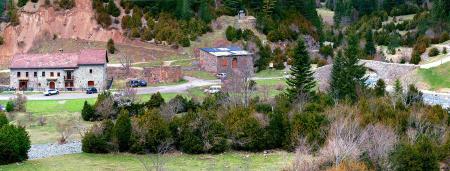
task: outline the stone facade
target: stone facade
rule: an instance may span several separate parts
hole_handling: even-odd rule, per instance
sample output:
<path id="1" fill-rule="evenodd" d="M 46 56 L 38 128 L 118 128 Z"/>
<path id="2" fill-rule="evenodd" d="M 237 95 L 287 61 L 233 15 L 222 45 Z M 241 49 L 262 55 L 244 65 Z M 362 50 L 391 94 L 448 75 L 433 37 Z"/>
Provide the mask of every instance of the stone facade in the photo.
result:
<path id="1" fill-rule="evenodd" d="M 199 57 L 199 61 L 200 69 L 208 72 L 215 73 L 226 73 L 230 75 L 237 72 L 249 74 L 249 75 L 253 74 L 253 54 L 247 52 L 239 49 L 238 47 L 233 50 L 226 51 L 219 51 L 227 48 L 204 48 L 200 50 Z M 213 53 L 214 49 L 218 49 L 220 50 Z"/>
<path id="2" fill-rule="evenodd" d="M 78 53 L 68 53 L 38 54 L 23 54 L 15 55 L 10 66 L 10 86 L 20 90 L 33 90 L 40 91 L 48 89 L 69 90 L 67 91 L 78 90 L 84 90 L 89 87 L 94 87 L 100 90 L 103 90 L 107 88 L 107 71 L 106 71 L 108 59 L 106 50 L 95 50 L 83 50 Z"/>
<path id="3" fill-rule="evenodd" d="M 33 90 L 42 91 L 46 89 L 53 88 L 60 90 L 83 90 L 89 87 L 95 87 L 100 90 L 106 89 L 106 82 L 107 78 L 106 69 L 106 65 L 82 65 L 77 68 L 69 69 L 11 69 L 10 74 L 10 86 L 18 89 L 22 89 L 20 83 L 21 82 L 26 82 L 27 84 L 25 90 Z"/>
<path id="4" fill-rule="evenodd" d="M 183 75 L 182 76 L 181 66 L 163 66 L 159 67 L 148 67 L 144 68 L 143 72 L 143 76 L 146 81 L 150 84 L 163 83 L 171 83 L 178 82 L 182 79 Z"/>

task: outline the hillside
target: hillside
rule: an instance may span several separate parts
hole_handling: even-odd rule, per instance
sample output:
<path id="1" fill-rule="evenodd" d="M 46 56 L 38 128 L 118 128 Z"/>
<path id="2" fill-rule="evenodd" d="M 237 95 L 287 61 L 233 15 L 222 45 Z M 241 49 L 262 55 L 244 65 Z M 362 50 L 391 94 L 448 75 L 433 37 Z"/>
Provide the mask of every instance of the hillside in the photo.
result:
<path id="1" fill-rule="evenodd" d="M 61 10 L 57 11 L 54 7 L 39 7 L 36 12 L 29 12 L 23 11 L 19 12 L 21 23 L 17 26 L 8 25 L 2 32 L 6 44 L 0 46 L 0 63 L 3 65 L 7 64 L 11 56 L 16 53 L 24 53 L 28 52 L 35 42 L 45 39 L 61 38 L 80 39 L 94 41 L 106 41 L 111 38 L 118 43 L 123 43 L 129 41 L 127 38 L 122 35 L 120 28 L 107 30 L 98 25 L 94 18 L 94 12 L 92 9 L 90 0 L 76 0 L 76 6 L 70 10 Z"/>

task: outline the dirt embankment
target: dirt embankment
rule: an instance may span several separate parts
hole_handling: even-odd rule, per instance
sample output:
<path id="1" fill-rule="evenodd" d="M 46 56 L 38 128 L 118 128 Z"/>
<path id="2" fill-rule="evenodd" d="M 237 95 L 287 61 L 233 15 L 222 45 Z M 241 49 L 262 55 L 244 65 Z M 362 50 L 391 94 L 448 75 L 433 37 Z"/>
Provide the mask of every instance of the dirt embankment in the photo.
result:
<path id="1" fill-rule="evenodd" d="M 41 7 L 35 12 L 30 13 L 24 11 L 20 12 L 20 25 L 16 26 L 7 26 L 3 31 L 2 35 L 5 41 L 4 45 L 0 46 L 0 61 L 1 65 L 8 64 L 11 56 L 18 53 L 26 53 L 34 45 L 32 44 L 43 39 L 52 39 L 55 35 L 59 38 L 80 39 L 96 41 L 106 41 L 111 38 L 118 43 L 124 43 L 130 40 L 123 36 L 120 28 L 112 29 L 105 29 L 98 25 L 94 17 L 95 13 L 91 7 L 91 0 L 76 0 L 76 7 L 70 10 L 61 10 L 57 11 L 52 7 Z"/>

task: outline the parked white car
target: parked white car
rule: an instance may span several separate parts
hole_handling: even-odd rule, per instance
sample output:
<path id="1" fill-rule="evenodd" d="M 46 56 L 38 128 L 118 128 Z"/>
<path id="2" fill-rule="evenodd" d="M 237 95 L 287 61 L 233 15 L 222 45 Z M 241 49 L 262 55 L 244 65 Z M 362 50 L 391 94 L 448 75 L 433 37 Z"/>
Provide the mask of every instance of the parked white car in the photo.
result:
<path id="1" fill-rule="evenodd" d="M 216 77 L 219 79 L 224 79 L 228 76 L 227 75 L 226 73 L 220 73 L 216 74 Z"/>
<path id="2" fill-rule="evenodd" d="M 210 86 L 209 88 L 204 90 L 204 92 L 209 94 L 213 94 L 221 92 L 221 86 Z"/>
<path id="3" fill-rule="evenodd" d="M 46 96 L 55 95 L 59 94 L 59 91 L 56 89 L 47 89 L 49 90 L 45 90 L 43 94 Z"/>

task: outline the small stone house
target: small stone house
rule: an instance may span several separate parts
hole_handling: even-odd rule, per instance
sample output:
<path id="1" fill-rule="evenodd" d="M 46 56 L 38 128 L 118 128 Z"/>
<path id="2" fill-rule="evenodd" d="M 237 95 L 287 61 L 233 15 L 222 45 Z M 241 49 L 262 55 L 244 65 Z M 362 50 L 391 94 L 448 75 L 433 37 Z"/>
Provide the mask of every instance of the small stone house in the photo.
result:
<path id="1" fill-rule="evenodd" d="M 108 55 L 106 50 L 94 49 L 89 49 L 74 53 L 64 53 L 62 52 L 46 54 L 18 54 L 13 57 L 10 66 L 10 86 L 20 90 L 37 90 L 41 91 L 47 89 L 54 89 L 71 91 L 76 90 L 83 90 L 89 87 L 95 87 L 100 90 L 105 90 L 107 83 L 107 75 L 106 71 L 108 59 Z"/>
<path id="2" fill-rule="evenodd" d="M 228 47 L 224 48 L 200 48 L 199 64 L 201 69 L 208 72 L 215 73 L 226 73 L 230 75 L 237 71 L 243 73 L 253 74 L 253 54 L 238 47 Z"/>

